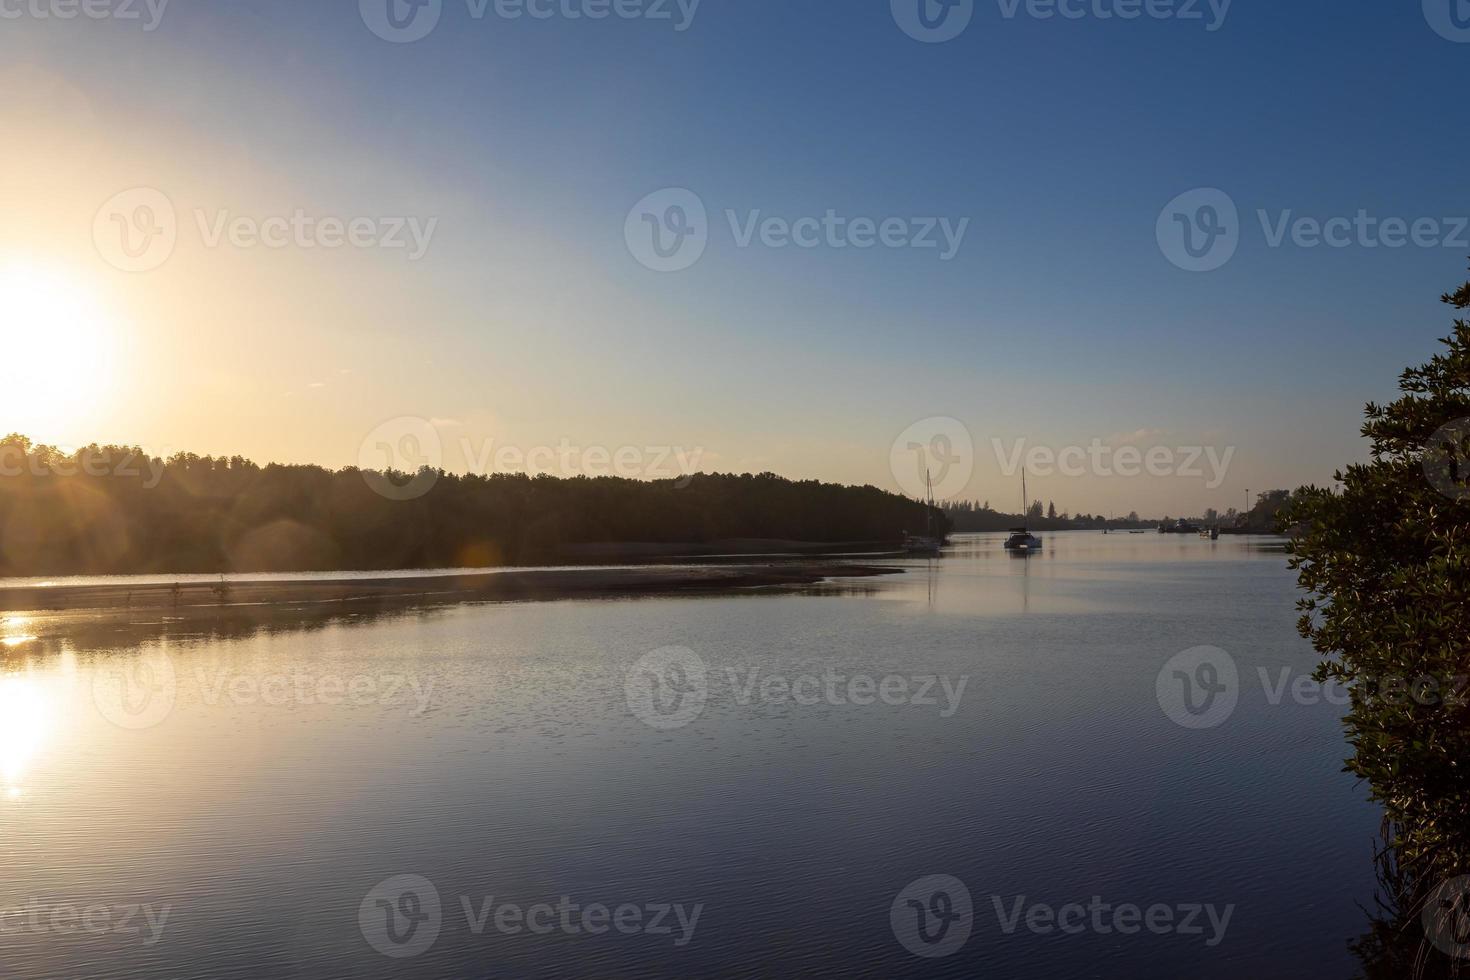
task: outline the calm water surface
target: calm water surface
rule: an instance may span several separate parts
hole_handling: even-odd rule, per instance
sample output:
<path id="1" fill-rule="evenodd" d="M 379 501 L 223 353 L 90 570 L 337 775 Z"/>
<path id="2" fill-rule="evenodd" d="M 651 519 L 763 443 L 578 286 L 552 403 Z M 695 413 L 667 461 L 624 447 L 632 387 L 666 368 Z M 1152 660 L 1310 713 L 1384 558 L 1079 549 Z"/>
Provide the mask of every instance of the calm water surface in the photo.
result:
<path id="1" fill-rule="evenodd" d="M 1004 554 L 998 535 L 960 536 L 942 561 L 906 563 L 905 575 L 776 594 L 462 606 L 300 621 L 12 617 L 0 629 L 0 962 L 7 977 L 496 977 L 635 976 L 1350 977 L 1356 967 L 1347 944 L 1365 930 L 1378 816 L 1342 765 L 1341 707 L 1276 687 L 1311 671 L 1316 658 L 1294 631 L 1293 580 L 1277 547 L 1263 540 L 1069 533 L 1047 535 L 1046 553 L 1025 560 Z M 969 939 L 947 957 L 917 958 L 896 937 L 889 910 L 911 882 L 937 874 L 959 879 L 972 895 Z M 1182 682 L 1161 670 L 1176 654 L 1205 644 L 1226 651 L 1238 669 L 1234 710 L 1207 729 L 1176 724 L 1161 702 L 1182 703 Z M 1168 907 L 1177 923 L 1194 904 L 1232 910 L 1223 931 L 1200 912 L 1195 933 L 1113 930 L 1112 911 L 1070 935 L 1013 911 L 1095 902 Z M 676 692 L 649 688 L 640 659 L 661 648 L 685 669 Z M 531 917 L 542 932 L 528 931 L 524 914 L 540 903 L 577 909 Z M 618 930 L 586 906 L 623 916 Z M 1191 680 L 1231 686 L 1191 667 Z"/>

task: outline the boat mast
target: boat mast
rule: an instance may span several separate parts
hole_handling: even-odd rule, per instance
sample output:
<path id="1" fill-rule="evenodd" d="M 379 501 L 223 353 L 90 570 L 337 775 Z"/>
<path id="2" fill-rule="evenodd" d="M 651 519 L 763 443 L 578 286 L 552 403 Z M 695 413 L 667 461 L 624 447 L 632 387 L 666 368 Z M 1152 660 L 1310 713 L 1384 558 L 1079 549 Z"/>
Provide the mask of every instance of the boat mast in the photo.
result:
<path id="1" fill-rule="evenodd" d="M 1023 466 L 1023 505 L 1022 509 L 1023 525 L 1023 529 L 1029 531 L 1029 506 L 1028 495 L 1026 489 L 1026 474 Z"/>
<path id="2" fill-rule="evenodd" d="M 932 489 L 932 474 L 926 467 L 927 500 L 926 513 L 926 535 L 931 538 L 933 537 L 933 517 L 934 501 Z"/>

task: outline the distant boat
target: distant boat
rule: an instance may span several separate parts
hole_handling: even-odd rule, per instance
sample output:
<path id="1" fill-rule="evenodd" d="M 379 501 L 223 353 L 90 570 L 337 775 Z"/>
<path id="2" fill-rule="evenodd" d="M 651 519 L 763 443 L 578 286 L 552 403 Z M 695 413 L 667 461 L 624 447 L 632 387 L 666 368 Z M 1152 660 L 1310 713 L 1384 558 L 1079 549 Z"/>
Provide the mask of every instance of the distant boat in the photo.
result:
<path id="1" fill-rule="evenodd" d="M 1167 524 L 1161 524 L 1158 529 L 1158 533 L 1177 534 L 1187 534 L 1196 533 L 1201 529 L 1196 525 L 1192 524 L 1185 519 L 1181 518 L 1171 525 Z"/>
<path id="2" fill-rule="evenodd" d="M 1043 545 L 1042 540 L 1030 532 L 1026 527 L 1012 529 L 1012 530 L 1004 545 L 1005 550 L 1020 552 L 1039 551 Z"/>
<path id="3" fill-rule="evenodd" d="M 904 549 L 908 554 L 924 556 L 937 556 L 942 552 L 943 540 L 926 535 L 908 535 L 905 539 Z"/>
<path id="4" fill-rule="evenodd" d="M 934 503 L 932 487 L 932 478 L 926 470 L 927 493 L 926 508 L 926 533 L 922 535 L 905 535 L 904 547 L 906 552 L 915 555 L 938 556 L 945 542 L 942 535 L 936 535 L 933 525 Z"/>
<path id="5" fill-rule="evenodd" d="M 1004 544 L 1004 549 L 1011 552 L 1027 554 L 1041 550 L 1043 543 L 1041 539 L 1030 532 L 1028 526 L 1012 529 L 1008 538 Z M 1025 479 L 1025 472 L 1023 468 L 1022 480 L 1023 484 L 1023 507 L 1022 512 L 1024 520 L 1029 510 Z"/>

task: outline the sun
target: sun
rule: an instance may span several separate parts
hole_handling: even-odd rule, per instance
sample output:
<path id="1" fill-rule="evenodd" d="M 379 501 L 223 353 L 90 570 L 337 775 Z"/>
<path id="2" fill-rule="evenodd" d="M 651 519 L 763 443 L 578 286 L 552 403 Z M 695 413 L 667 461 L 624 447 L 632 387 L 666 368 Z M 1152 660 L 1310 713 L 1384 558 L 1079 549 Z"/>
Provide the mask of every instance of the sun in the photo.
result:
<path id="1" fill-rule="evenodd" d="M 117 325 L 85 280 L 59 269 L 28 262 L 0 262 L 0 393 L 0 418 L 8 431 L 15 430 L 44 441 L 64 438 L 63 433 L 88 424 L 111 388 L 118 366 L 113 362 L 119 338 Z"/>

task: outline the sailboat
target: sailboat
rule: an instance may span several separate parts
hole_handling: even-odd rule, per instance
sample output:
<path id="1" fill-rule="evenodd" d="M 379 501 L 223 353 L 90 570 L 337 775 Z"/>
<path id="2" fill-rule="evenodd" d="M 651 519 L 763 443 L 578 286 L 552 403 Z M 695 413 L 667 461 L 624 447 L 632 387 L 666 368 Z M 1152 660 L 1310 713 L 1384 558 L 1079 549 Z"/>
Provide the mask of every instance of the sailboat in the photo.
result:
<path id="1" fill-rule="evenodd" d="M 926 469 L 927 494 L 926 523 L 926 531 L 924 535 L 906 535 L 904 546 L 908 553 L 918 555 L 938 555 L 944 543 L 943 536 L 934 532 L 934 511 L 935 507 L 932 488 L 932 477 Z"/>
<path id="2" fill-rule="evenodd" d="M 1018 553 L 1027 554 L 1038 551 L 1042 548 L 1042 540 L 1030 532 L 1028 527 L 1023 523 L 1022 527 L 1012 529 L 1008 538 L 1004 544 L 1006 550 Z M 1023 504 L 1022 513 L 1024 522 L 1028 514 L 1029 505 L 1025 479 L 1026 475 L 1023 468 L 1022 480 L 1023 484 Z"/>

